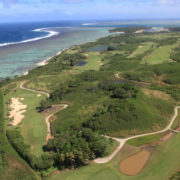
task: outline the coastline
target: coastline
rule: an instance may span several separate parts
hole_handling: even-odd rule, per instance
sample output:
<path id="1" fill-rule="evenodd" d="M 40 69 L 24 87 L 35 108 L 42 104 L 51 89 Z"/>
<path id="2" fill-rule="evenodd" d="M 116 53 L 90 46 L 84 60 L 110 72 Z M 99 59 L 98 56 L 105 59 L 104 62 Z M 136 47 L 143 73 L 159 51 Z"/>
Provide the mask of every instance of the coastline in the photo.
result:
<path id="1" fill-rule="evenodd" d="M 62 53 L 62 51 L 60 51 L 54 55 L 36 64 L 38 68 L 39 66 L 44 66 L 44 65 L 47 65 L 49 62 L 53 57 L 60 55 Z M 64 50 L 63 50 L 64 51 Z"/>
<path id="2" fill-rule="evenodd" d="M 38 67 L 44 66 L 48 64 L 52 58 L 59 55 L 64 51 L 67 49 L 65 49 L 60 51 L 59 52 L 52 56 L 41 61 L 37 63 L 36 62 L 36 67 L 35 68 Z M 29 74 L 29 70 L 25 72 L 21 75 L 24 76 Z M 33 68 L 33 69 L 34 69 L 34 68 Z"/>
<path id="3" fill-rule="evenodd" d="M 72 48 L 74 46 L 78 45 L 82 45 L 89 42 L 94 42 L 98 40 L 99 38 L 108 37 L 106 36 L 111 36 L 113 34 L 108 33 L 110 34 L 105 35 L 105 36 L 99 37 L 91 41 L 84 42 L 79 44 L 76 44 L 62 50 L 61 50 L 54 55 L 47 58 L 35 64 L 36 66 L 32 69 L 39 67 L 47 65 L 53 57 L 60 55 L 62 52 Z M 30 70 L 29 70 L 27 71 L 26 71 L 21 75 L 19 76 L 23 76 L 28 75 Z"/>

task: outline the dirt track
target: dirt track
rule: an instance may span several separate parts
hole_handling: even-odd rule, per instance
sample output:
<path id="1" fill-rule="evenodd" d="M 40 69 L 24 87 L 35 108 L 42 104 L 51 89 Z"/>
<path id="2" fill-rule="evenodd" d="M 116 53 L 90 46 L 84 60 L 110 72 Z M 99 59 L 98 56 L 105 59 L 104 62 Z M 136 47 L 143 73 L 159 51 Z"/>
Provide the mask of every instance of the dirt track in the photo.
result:
<path id="1" fill-rule="evenodd" d="M 51 133 L 51 125 L 50 120 L 53 116 L 53 115 L 62 110 L 66 109 L 68 106 L 67 104 L 59 104 L 57 105 L 53 105 L 53 107 L 59 107 L 59 109 L 52 113 L 48 115 L 45 119 L 45 121 L 47 125 L 47 131 L 46 142 L 47 144 L 48 140 L 53 138 L 52 134 Z M 21 89 L 37 93 L 45 94 L 49 99 L 50 95 L 50 94 L 46 92 L 43 91 L 30 89 L 23 86 L 25 83 L 25 81 L 21 83 L 20 86 Z M 63 108 L 60 108 L 61 107 Z"/>

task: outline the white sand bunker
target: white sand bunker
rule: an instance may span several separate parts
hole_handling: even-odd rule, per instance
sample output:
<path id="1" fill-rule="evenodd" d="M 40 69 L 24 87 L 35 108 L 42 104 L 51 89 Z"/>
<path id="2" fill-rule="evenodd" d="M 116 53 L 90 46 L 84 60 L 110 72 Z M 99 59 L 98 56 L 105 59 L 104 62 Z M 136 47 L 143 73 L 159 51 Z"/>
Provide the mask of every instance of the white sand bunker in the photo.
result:
<path id="1" fill-rule="evenodd" d="M 20 101 L 25 99 L 23 98 L 12 98 L 11 101 L 10 107 L 12 110 L 10 112 L 9 118 L 13 118 L 13 121 L 10 123 L 14 126 L 17 126 L 22 120 L 24 117 L 23 113 L 27 112 L 26 111 L 27 105 L 22 104 Z"/>

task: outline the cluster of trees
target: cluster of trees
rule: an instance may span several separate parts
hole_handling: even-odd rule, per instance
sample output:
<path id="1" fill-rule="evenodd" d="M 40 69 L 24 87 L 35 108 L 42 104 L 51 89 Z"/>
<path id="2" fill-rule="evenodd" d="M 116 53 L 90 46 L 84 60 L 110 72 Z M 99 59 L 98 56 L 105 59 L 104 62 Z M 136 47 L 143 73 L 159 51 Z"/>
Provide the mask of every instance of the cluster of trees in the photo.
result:
<path id="1" fill-rule="evenodd" d="M 176 38 L 167 38 L 165 39 L 157 40 L 157 42 L 159 46 L 170 45 L 174 44 L 178 41 L 177 40 Z"/>
<path id="2" fill-rule="evenodd" d="M 129 83 L 124 83 L 121 81 L 113 82 L 109 81 L 111 82 L 107 82 L 99 83 L 99 88 L 106 92 L 113 98 L 124 99 L 134 97 L 132 98 L 136 98 L 137 92 L 138 94 L 138 89 L 136 87 Z"/>
<path id="3" fill-rule="evenodd" d="M 75 53 L 71 54 L 67 53 L 63 53 L 60 57 L 61 58 L 61 62 L 66 65 L 70 66 L 74 66 L 77 65 L 78 62 L 86 59 L 86 56 L 80 53 Z M 53 59 L 56 61 L 58 61 L 58 59 Z"/>
<path id="4" fill-rule="evenodd" d="M 120 82 L 102 82 L 104 83 L 99 83 L 99 88 L 107 95 L 111 97 L 111 99 L 110 103 L 106 104 L 102 109 L 98 109 L 90 119 L 83 123 L 83 127 L 90 128 L 94 130 L 94 131 L 98 131 L 102 133 L 106 133 L 118 131 L 118 130 L 126 128 L 128 121 L 132 121 L 137 119 L 136 108 L 136 107 L 132 101 L 131 103 L 131 100 L 137 98 L 138 90 L 136 87 L 131 84 L 124 83 Z"/>
<path id="5" fill-rule="evenodd" d="M 3 94 L 1 90 L 0 93 L 0 170 L 4 167 L 5 159 L 4 160 L 5 156 L 5 146 L 4 146 L 6 142 L 5 141 L 5 129 L 4 114 L 4 109 Z"/>
<path id="6" fill-rule="evenodd" d="M 33 169 L 42 173 L 53 167 L 56 167 L 60 169 L 67 168 L 76 168 L 80 166 L 88 164 L 89 160 L 91 160 L 97 157 L 102 157 L 104 154 L 109 143 L 111 143 L 111 140 L 106 139 L 96 132 L 95 132 L 88 128 L 76 127 L 72 127 L 64 133 L 58 135 L 53 139 L 49 140 L 49 142 L 43 147 L 45 152 L 40 157 L 36 157 L 30 150 L 30 146 L 26 145 L 22 136 L 18 130 L 8 130 L 7 135 L 8 139 L 14 148 L 19 154 Z"/>
<path id="7" fill-rule="evenodd" d="M 89 160 L 91 160 L 97 157 L 102 157 L 104 154 L 106 150 L 109 140 L 106 139 L 96 132 L 92 131 L 93 130 L 89 128 L 75 127 L 70 127 L 72 128 L 66 131 L 61 134 L 59 134 L 53 139 L 49 140 L 49 142 L 44 146 L 44 150 L 56 153 L 56 161 L 55 159 L 56 164 L 59 168 L 70 167 L 78 167 L 87 164 Z"/>
<path id="8" fill-rule="evenodd" d="M 54 159 L 53 155 L 49 154 L 44 154 L 39 157 L 37 157 L 33 154 L 32 153 L 30 149 L 30 146 L 24 143 L 24 140 L 22 136 L 18 130 L 8 130 L 7 133 L 7 137 L 9 141 L 12 145 L 14 148 L 25 161 L 34 169 L 38 171 L 41 171 L 49 169 L 53 164 L 54 163 L 53 159 Z"/>
<path id="9" fill-rule="evenodd" d="M 77 63 L 81 61 L 86 59 L 86 56 L 81 53 L 76 53 L 70 54 L 65 51 L 61 53 L 61 54 L 54 57 L 51 60 L 48 64 L 48 65 L 38 67 L 29 71 L 29 73 L 26 77 L 26 79 L 28 78 L 32 78 L 38 76 L 39 76 L 39 74 L 49 75 L 50 74 L 55 74 L 62 71 L 62 70 L 71 68 L 73 66 L 77 65 Z M 23 77 L 20 78 L 23 79 Z"/>
<path id="10" fill-rule="evenodd" d="M 179 180 L 180 178 L 180 171 L 178 172 L 169 178 L 169 180 Z"/>
<path id="11" fill-rule="evenodd" d="M 114 32 L 119 32 L 132 33 L 136 33 L 134 32 L 144 29 L 142 30 L 146 29 L 150 29 L 148 27 L 139 26 L 135 27 L 126 27 L 116 28 L 109 31 L 113 33 Z"/>
<path id="12" fill-rule="evenodd" d="M 179 63 L 180 61 L 180 47 L 176 47 L 178 48 L 175 48 L 173 52 L 171 53 L 170 58 L 175 61 Z"/>

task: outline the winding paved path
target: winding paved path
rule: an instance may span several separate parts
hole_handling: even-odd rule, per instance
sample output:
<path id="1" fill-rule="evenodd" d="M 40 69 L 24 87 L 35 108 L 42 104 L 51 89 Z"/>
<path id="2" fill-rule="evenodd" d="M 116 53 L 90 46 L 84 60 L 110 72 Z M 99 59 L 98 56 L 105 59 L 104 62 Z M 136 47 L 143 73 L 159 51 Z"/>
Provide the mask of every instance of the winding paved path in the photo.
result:
<path id="1" fill-rule="evenodd" d="M 173 130 L 171 128 L 178 114 L 178 110 L 180 109 L 180 106 L 176 106 L 174 110 L 174 115 L 170 121 L 169 125 L 165 128 L 162 130 L 154 132 L 141 134 L 139 135 L 132 136 L 127 138 L 118 138 L 105 136 L 105 137 L 110 138 L 119 142 L 119 145 L 114 152 L 110 155 L 108 157 L 95 159 L 94 162 L 98 164 L 103 164 L 108 162 L 112 160 L 116 155 L 123 147 L 127 141 L 133 139 L 137 138 L 142 137 L 153 135 L 159 134 L 165 132 L 169 130 Z M 48 129 L 47 132 L 48 133 L 47 136 L 46 141 L 52 138 L 50 126 L 50 119 L 53 115 L 59 111 L 67 108 L 69 106 L 66 104 L 62 104 L 60 105 L 52 105 L 55 106 L 63 106 L 62 109 L 59 110 L 51 114 L 47 117 L 45 118 Z M 45 94 L 48 98 L 50 95 L 50 94 L 46 92 L 37 90 L 30 89 L 23 86 L 26 83 L 24 82 L 20 84 L 20 88 L 29 91 L 39 93 Z M 114 75 L 119 78 L 119 74 Z"/>
<path id="2" fill-rule="evenodd" d="M 107 157 L 103 158 L 98 158 L 93 161 L 98 164 L 103 164 L 108 162 L 112 160 L 121 149 L 122 149 L 126 142 L 132 139 L 153 135 L 159 134 L 165 132 L 169 130 L 171 130 L 171 128 L 178 114 L 178 109 L 180 109 L 180 106 L 176 106 L 178 107 L 175 107 L 174 111 L 174 115 L 171 120 L 169 124 L 165 129 L 158 131 L 150 133 L 146 133 L 138 135 L 133 136 L 126 138 L 118 138 L 105 136 L 105 137 L 110 138 L 119 142 L 119 145 L 113 153 Z M 114 75 L 116 76 L 114 77 L 125 80 L 127 79 L 121 78 L 120 78 L 118 73 Z M 150 83 L 143 82 L 139 82 L 147 85 L 149 85 Z M 139 83 L 138 81 L 130 80 L 127 81 L 131 81 L 137 83 L 137 82 Z"/>
<path id="3" fill-rule="evenodd" d="M 176 108 L 175 106 L 174 115 L 171 120 L 169 124 L 165 129 L 158 131 L 155 132 L 142 134 L 133 136 L 126 138 L 111 138 L 114 140 L 118 141 L 120 143 L 116 150 L 109 156 L 108 157 L 95 159 L 94 162 L 100 164 L 106 163 L 113 159 L 116 155 L 123 147 L 128 140 L 134 139 L 136 138 L 148 136 L 158 134 L 165 132 L 169 130 L 171 130 L 171 126 L 172 126 L 178 114 L 178 109 L 180 109 L 180 106 L 177 106 Z M 107 136 L 105 137 L 110 138 L 112 137 L 108 137 Z"/>
<path id="4" fill-rule="evenodd" d="M 52 134 L 51 133 L 51 127 L 50 120 L 53 116 L 53 115 L 62 110 L 66 109 L 68 106 L 67 104 L 57 104 L 59 105 L 54 105 L 51 107 L 61 107 L 63 108 L 59 109 L 46 117 L 45 120 L 45 121 L 47 125 L 47 131 L 46 142 L 47 144 L 48 140 L 53 138 Z M 44 91 L 37 90 L 31 89 L 24 87 L 24 84 L 27 82 L 25 81 L 21 83 L 20 86 L 21 89 L 37 93 L 40 93 L 46 95 L 49 99 L 50 95 L 50 94 Z"/>

